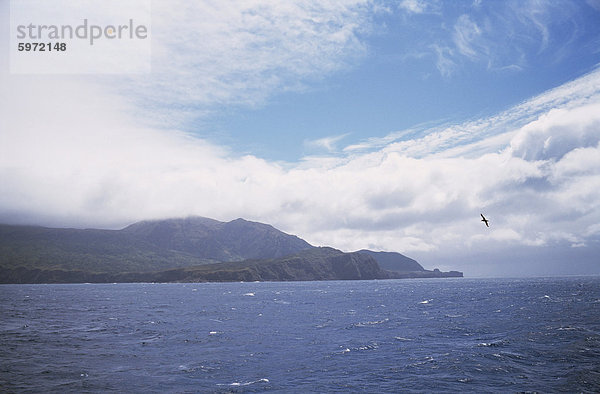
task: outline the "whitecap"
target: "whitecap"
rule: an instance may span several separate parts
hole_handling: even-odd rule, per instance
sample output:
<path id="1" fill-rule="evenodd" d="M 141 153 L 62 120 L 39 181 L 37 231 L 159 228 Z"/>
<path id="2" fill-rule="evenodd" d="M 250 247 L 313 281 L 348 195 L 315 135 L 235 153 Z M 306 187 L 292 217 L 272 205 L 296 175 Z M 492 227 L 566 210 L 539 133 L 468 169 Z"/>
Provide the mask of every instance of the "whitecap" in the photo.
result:
<path id="1" fill-rule="evenodd" d="M 498 347 L 503 346 L 507 343 L 506 342 L 505 340 L 499 340 L 495 341 L 487 342 L 482 342 L 477 345 L 479 347 Z"/>
<path id="2" fill-rule="evenodd" d="M 433 362 L 434 362 L 434 358 L 430 356 L 426 356 L 423 361 L 418 361 L 412 364 L 410 364 L 410 366 L 415 367 L 427 364 Z"/>
<path id="3" fill-rule="evenodd" d="M 371 344 L 367 345 L 364 345 L 357 348 L 357 350 L 361 351 L 368 350 L 373 350 L 378 349 L 379 346 L 376 344 Z"/>
<path id="4" fill-rule="evenodd" d="M 376 325 L 385 323 L 389 321 L 389 318 L 386 318 L 382 320 L 374 321 L 360 322 L 353 325 L 355 327 L 364 327 Z"/>
<path id="5" fill-rule="evenodd" d="M 235 382 L 228 384 L 216 384 L 219 386 L 225 386 L 225 385 L 237 387 L 242 386 L 247 386 L 258 383 L 267 383 L 271 382 L 268 380 L 270 379 L 264 378 L 253 381 L 245 382 Z"/>
<path id="6" fill-rule="evenodd" d="M 428 299 L 430 300 L 425 300 L 418 303 L 420 304 L 428 304 L 432 301 L 434 300 L 432 299 Z"/>
<path id="7" fill-rule="evenodd" d="M 255 296 L 255 293 L 251 292 L 247 293 L 245 293 L 244 296 L 253 296 L 251 297 Z"/>

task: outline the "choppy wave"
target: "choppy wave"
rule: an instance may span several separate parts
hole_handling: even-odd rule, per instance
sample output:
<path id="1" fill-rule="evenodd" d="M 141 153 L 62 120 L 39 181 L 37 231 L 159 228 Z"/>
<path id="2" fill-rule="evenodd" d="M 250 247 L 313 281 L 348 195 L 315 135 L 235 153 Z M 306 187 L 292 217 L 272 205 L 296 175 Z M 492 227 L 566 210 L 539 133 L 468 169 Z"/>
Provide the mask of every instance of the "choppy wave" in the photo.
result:
<path id="1" fill-rule="evenodd" d="M 53 285 L 0 285 L 0 387 L 7 392 L 244 392 L 261 391 L 288 392 L 530 392 L 600 392 L 600 302 L 600 278 L 560 278 L 554 279 L 486 280 L 466 279 L 458 281 L 394 280 L 387 281 L 266 283 L 183 284 Z"/>

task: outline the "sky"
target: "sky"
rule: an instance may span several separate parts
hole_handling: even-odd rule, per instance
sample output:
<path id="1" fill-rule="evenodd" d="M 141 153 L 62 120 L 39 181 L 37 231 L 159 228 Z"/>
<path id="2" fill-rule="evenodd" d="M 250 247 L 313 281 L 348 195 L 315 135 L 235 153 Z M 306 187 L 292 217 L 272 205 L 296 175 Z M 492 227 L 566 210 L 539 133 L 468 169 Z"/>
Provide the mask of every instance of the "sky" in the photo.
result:
<path id="1" fill-rule="evenodd" d="M 426 269 L 461 270 L 468 276 L 534 276 L 600 273 L 600 1 L 513 1 L 505 0 L 433 1 L 273 1 L 249 0 L 228 2 L 157 0 L 151 2 L 151 73 L 134 74 L 106 73 L 11 73 L 8 56 L 0 56 L 0 222 L 61 227 L 118 229 L 139 220 L 198 215 L 226 221 L 240 217 L 269 224 L 318 246 L 330 246 L 346 251 L 362 249 L 397 251 L 418 260 Z M 0 51 L 11 53 L 9 0 L 0 0 Z M 481 212 L 491 221 L 488 229 L 480 220 Z"/>

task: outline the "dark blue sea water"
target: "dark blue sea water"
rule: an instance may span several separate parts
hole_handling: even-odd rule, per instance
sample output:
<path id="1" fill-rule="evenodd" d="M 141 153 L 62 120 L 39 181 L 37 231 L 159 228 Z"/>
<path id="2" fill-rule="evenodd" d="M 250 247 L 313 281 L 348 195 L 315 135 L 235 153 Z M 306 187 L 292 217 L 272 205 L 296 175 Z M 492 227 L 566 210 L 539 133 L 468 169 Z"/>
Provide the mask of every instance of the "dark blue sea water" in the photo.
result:
<path id="1" fill-rule="evenodd" d="M 0 285 L 0 385 L 3 392 L 267 392 L 505 392 L 534 391 L 600 392 L 600 278 L 594 277 L 538 279 L 468 279 L 198 284 Z"/>

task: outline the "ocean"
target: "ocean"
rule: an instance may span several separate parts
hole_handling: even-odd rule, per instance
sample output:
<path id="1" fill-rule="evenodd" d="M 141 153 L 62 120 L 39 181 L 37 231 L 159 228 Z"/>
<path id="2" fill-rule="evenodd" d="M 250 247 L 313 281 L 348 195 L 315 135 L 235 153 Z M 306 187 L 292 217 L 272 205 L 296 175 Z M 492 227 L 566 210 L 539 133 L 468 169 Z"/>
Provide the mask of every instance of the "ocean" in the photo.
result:
<path id="1" fill-rule="evenodd" d="M 422 279 L 363 281 L 151 284 L 0 285 L 0 391 L 5 392 L 158 392 L 162 393 L 233 392 L 600 392 L 600 277 L 573 277 L 565 278 L 489 279 Z"/>

